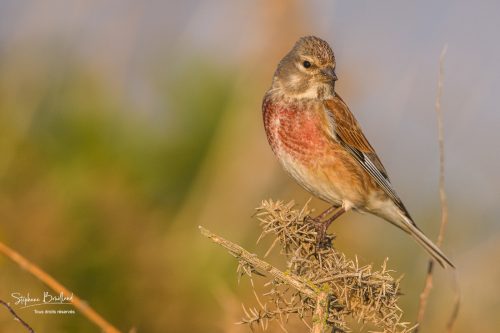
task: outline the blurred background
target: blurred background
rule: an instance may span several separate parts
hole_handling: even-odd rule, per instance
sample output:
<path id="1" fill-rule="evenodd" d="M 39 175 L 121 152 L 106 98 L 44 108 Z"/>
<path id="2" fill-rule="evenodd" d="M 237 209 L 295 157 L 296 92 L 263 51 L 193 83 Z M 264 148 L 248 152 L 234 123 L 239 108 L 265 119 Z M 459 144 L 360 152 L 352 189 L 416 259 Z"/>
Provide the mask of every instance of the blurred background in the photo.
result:
<path id="1" fill-rule="evenodd" d="M 31 1 L 1 0 L 0 5 L 0 240 L 24 254 L 85 300 L 114 325 L 127 332 L 133 326 L 140 332 L 249 332 L 248 328 L 234 325 L 242 316 L 241 303 L 255 304 L 248 280 L 237 284 L 234 259 L 199 235 L 198 224 L 261 254 L 254 244 L 260 228 L 251 214 L 264 198 L 295 200 L 301 206 L 311 197 L 283 173 L 268 146 L 261 121 L 261 98 L 270 85 L 275 66 L 299 36 L 314 34 L 332 43 L 337 58 L 338 92 L 346 99 L 387 168 L 392 181 L 418 224 L 434 240 L 438 233 L 439 219 L 437 127 L 434 106 L 441 48 L 448 43 L 442 103 L 446 152 L 446 187 L 448 192 L 450 223 L 443 247 L 458 267 L 463 303 L 455 332 L 495 332 L 500 325 L 500 226 L 498 222 L 500 194 L 500 164 L 498 92 L 500 85 L 500 3 L 495 1 L 421 1 L 415 2 L 385 1 L 201 1 L 61 0 Z M 414 321 L 426 270 L 427 254 L 404 234 L 376 217 L 349 213 L 331 228 L 338 236 L 337 247 L 365 263 L 381 264 L 386 256 L 396 275 L 404 275 L 401 303 L 407 321 Z M 443 332 L 453 304 L 452 276 L 438 268 L 422 332 Z M 98 332 L 97 328 L 80 315 L 37 315 L 29 308 L 18 313 L 39 332 Z M 11 292 L 39 294 L 48 288 L 2 256 L 0 260 L 0 299 L 12 302 Z M 0 331 L 24 332 L 5 309 L 0 311 Z M 310 205 L 320 211 L 326 204 L 313 199 Z"/>

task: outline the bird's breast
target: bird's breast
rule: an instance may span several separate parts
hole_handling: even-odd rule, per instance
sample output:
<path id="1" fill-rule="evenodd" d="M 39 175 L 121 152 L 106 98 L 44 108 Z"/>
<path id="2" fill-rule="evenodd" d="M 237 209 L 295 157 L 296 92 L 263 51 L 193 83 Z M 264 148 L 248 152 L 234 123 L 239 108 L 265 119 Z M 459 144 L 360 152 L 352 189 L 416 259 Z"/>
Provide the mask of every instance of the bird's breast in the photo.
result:
<path id="1" fill-rule="evenodd" d="M 269 143 L 273 151 L 284 168 L 296 181 L 310 192 L 328 202 L 338 204 L 352 203 L 351 206 L 358 206 L 361 200 L 359 195 L 363 183 L 359 175 L 360 169 L 338 143 L 334 142 L 328 132 L 328 124 L 323 111 L 320 108 L 322 103 L 314 100 L 310 102 L 305 101 L 293 103 L 280 100 L 276 101 L 264 99 L 263 108 L 264 125 Z"/>
<path id="2" fill-rule="evenodd" d="M 278 102 L 265 101 L 263 106 L 264 116 L 264 123 L 268 140 L 275 154 L 278 156 L 285 154 L 301 163 L 313 163 L 316 157 L 330 145 L 330 140 L 322 129 L 325 120 L 317 110 L 318 104 L 312 101 L 294 102 L 276 101 Z"/>

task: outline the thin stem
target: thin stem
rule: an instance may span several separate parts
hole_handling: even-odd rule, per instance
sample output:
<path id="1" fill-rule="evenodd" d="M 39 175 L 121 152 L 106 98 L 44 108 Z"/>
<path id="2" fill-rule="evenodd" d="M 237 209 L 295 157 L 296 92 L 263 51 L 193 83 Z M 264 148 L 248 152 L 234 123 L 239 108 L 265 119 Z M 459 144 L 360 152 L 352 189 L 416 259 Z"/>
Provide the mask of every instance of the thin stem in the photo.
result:
<path id="1" fill-rule="evenodd" d="M 441 246 L 448 222 L 448 208 L 447 197 L 445 189 L 445 159 L 444 140 L 443 117 L 441 106 L 442 91 L 444 75 L 444 61 L 447 50 L 447 45 L 445 44 L 441 53 L 440 58 L 438 89 L 435 106 L 438 130 L 439 154 L 439 188 L 441 212 L 441 221 L 440 228 L 437 240 L 437 246 Z"/>
<path id="2" fill-rule="evenodd" d="M 2 300 L 0 300 L 0 304 L 4 305 L 14 317 L 14 318 L 22 324 L 29 332 L 34 333 L 35 333 L 34 329 L 18 315 L 10 305 L 6 302 Z"/>
<path id="3" fill-rule="evenodd" d="M 445 45 L 441 51 L 439 65 L 439 71 L 435 109 L 437 119 L 438 131 L 439 157 L 439 190 L 440 196 L 441 218 L 440 229 L 438 237 L 437 244 L 439 247 L 441 245 L 447 223 L 448 216 L 447 209 L 447 200 L 444 185 L 445 178 L 444 171 L 444 141 L 443 126 L 441 104 L 442 91 L 444 72 L 444 60 L 447 49 L 447 45 Z M 419 297 L 419 304 L 417 318 L 417 323 L 422 323 L 424 318 L 427 305 L 428 298 L 433 285 L 433 273 L 434 263 L 432 259 L 428 262 L 428 268 L 424 288 Z M 419 328 L 418 326 L 415 332 L 418 332 Z"/>
<path id="4" fill-rule="evenodd" d="M 441 108 L 441 103 L 444 73 L 444 62 L 447 49 L 447 45 L 445 44 L 440 54 L 439 67 L 439 73 L 435 108 L 438 131 L 439 157 L 439 190 L 441 213 L 441 220 L 439 233 L 436 242 L 437 246 L 441 246 L 443 241 L 448 222 L 448 208 L 447 197 L 445 189 L 445 162 L 444 139 L 443 116 Z M 418 324 L 422 323 L 424 318 L 429 295 L 433 285 L 433 276 L 434 260 L 429 260 L 428 267 L 424 288 L 420 295 L 417 319 Z M 460 291 L 456 281 L 457 277 L 455 270 L 455 299 L 453 311 L 447 326 L 448 332 L 452 332 L 452 329 L 458 315 L 460 304 Z M 418 332 L 419 328 L 418 326 L 414 332 Z"/>
<path id="5" fill-rule="evenodd" d="M 19 266 L 37 278 L 57 293 L 62 293 L 65 295 L 73 295 L 71 302 L 75 307 L 77 309 L 92 322 L 98 326 L 104 333 L 122 333 L 108 322 L 94 310 L 84 301 L 75 295 L 47 273 L 17 252 L 0 241 L 0 253 L 2 253 Z"/>

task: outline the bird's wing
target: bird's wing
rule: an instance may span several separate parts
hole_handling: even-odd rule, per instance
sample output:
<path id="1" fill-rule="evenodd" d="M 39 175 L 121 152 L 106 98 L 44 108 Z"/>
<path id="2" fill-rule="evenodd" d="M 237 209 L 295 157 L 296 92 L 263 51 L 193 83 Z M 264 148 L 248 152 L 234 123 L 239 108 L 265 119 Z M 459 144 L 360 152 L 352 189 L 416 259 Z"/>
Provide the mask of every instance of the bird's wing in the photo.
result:
<path id="1" fill-rule="evenodd" d="M 435 244 L 426 237 L 414 222 L 390 183 L 387 173 L 375 151 L 364 135 L 358 123 L 342 99 L 338 96 L 334 97 L 336 98 L 325 101 L 324 108 L 330 125 L 329 132 L 333 139 L 340 143 L 344 149 L 350 153 L 354 158 L 384 191 L 401 211 L 402 219 L 399 221 L 388 221 L 414 237 L 418 243 L 422 245 L 439 264 L 444 267 L 448 265 L 454 268 L 453 264 Z"/>
<path id="2" fill-rule="evenodd" d="M 324 104 L 324 109 L 331 124 L 331 134 L 333 138 L 343 146 L 375 181 L 399 208 L 410 218 L 409 214 L 391 184 L 389 178 L 385 169 L 377 154 L 364 135 L 358 123 L 344 101 L 337 95 L 332 99 L 326 100 Z"/>

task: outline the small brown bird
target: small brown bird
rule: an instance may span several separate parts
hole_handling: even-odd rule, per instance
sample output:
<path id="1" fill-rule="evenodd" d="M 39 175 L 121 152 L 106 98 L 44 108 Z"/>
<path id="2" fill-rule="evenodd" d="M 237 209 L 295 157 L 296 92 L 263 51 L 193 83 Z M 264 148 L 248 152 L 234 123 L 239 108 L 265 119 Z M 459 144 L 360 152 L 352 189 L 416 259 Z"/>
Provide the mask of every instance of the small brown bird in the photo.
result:
<path id="1" fill-rule="evenodd" d="M 454 266 L 441 250 L 427 238 L 414 222 L 391 184 L 386 171 L 375 151 L 364 135 L 357 121 L 342 98 L 335 91 L 336 74 L 334 53 L 326 41 L 313 36 L 301 37 L 286 56 L 280 61 L 274 75 L 272 85 L 265 95 L 263 102 L 263 116 L 265 129 L 270 146 L 285 170 L 301 185 L 312 194 L 333 205 L 312 221 L 317 225 L 319 243 L 324 240 L 326 230 L 333 220 L 351 209 L 358 211 L 371 213 L 384 219 L 411 235 L 442 266 Z M 325 218 L 335 211 L 332 217 Z"/>

